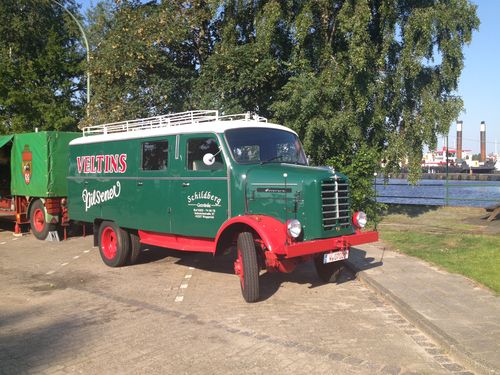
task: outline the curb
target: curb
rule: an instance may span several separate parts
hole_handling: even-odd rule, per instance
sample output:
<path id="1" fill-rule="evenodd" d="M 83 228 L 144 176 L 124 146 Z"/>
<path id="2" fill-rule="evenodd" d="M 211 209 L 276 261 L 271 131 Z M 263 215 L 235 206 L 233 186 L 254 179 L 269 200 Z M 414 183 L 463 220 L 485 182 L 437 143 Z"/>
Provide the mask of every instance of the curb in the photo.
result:
<path id="1" fill-rule="evenodd" d="M 364 283 L 371 289 L 380 295 L 396 308 L 405 318 L 433 339 L 444 349 L 457 358 L 461 362 L 480 374 L 487 375 L 496 375 L 500 374 L 498 370 L 485 361 L 477 358 L 471 353 L 461 344 L 451 337 L 445 332 L 412 308 L 400 298 L 376 281 L 366 273 L 348 260 L 346 263 L 347 267 Z"/>

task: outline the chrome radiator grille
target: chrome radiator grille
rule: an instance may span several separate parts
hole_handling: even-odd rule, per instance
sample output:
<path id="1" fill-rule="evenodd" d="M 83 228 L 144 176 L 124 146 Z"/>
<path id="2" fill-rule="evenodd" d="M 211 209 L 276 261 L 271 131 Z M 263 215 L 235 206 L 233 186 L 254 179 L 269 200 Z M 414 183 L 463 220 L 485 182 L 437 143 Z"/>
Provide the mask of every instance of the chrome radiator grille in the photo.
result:
<path id="1" fill-rule="evenodd" d="M 351 225 L 350 198 L 347 180 L 346 181 L 338 179 L 330 180 L 323 181 L 321 185 L 322 191 L 321 195 L 322 197 L 322 221 L 324 230 L 331 230 L 337 227 L 343 228 Z"/>

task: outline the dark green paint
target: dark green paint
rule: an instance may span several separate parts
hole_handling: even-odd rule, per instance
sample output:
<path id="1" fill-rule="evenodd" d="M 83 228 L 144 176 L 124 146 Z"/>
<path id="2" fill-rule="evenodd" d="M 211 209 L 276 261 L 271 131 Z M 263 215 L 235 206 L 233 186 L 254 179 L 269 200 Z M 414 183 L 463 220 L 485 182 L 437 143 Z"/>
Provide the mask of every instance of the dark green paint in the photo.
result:
<path id="1" fill-rule="evenodd" d="M 190 236 L 214 238 L 225 221 L 232 217 L 248 214 L 270 215 L 285 223 L 287 219 L 298 219 L 303 225 L 304 240 L 333 237 L 353 233 L 353 227 L 324 230 L 322 224 L 321 182 L 336 176 L 342 180 L 347 180 L 346 176 L 334 172 L 330 169 L 278 163 L 244 165 L 236 163 L 229 154 L 224 134 L 179 134 L 179 151 L 176 159 L 176 136 L 155 137 L 72 146 L 70 159 L 69 198 L 69 207 L 72 219 L 91 222 L 97 219 L 113 220 L 123 227 Z M 195 137 L 213 137 L 222 149 L 223 168 L 216 170 L 188 170 L 186 144 L 188 139 Z M 102 173 L 78 174 L 76 160 L 77 156 L 127 153 L 127 169 L 125 173 Z M 168 140 L 168 165 L 166 170 L 156 171 L 145 171 L 141 169 L 142 142 Z M 120 183 L 120 196 L 85 208 L 81 192 L 105 191 Z"/>
<path id="2" fill-rule="evenodd" d="M 34 197 L 60 197 L 67 196 L 68 192 L 66 178 L 68 171 L 67 166 L 67 162 L 69 155 L 69 143 L 71 140 L 81 136 L 81 133 L 44 131 L 44 132 L 27 133 L 17 134 L 13 135 L 13 141 L 11 151 L 11 194 L 14 195 Z M 25 175 L 26 170 L 23 167 L 23 152 L 30 156 L 31 160 L 30 168 L 31 172 L 28 184 Z"/>

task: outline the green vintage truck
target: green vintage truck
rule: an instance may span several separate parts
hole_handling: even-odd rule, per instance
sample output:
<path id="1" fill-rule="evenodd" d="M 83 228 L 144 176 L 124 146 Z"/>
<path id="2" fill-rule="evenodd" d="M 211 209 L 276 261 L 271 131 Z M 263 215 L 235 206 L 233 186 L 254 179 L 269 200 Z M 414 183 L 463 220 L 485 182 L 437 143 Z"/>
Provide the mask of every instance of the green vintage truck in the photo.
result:
<path id="1" fill-rule="evenodd" d="M 81 137 L 81 133 L 69 132 L 44 131 L 0 136 L 0 216 L 10 215 L 14 217 L 16 233 L 20 233 L 22 224 L 30 224 L 32 233 L 39 239 L 45 239 L 50 231 L 54 231 L 60 226 L 68 225 L 69 219 L 65 202 L 67 194 L 67 183 L 66 179 L 68 171 L 69 143 L 73 139 Z"/>
<path id="2" fill-rule="evenodd" d="M 243 297 L 248 303 L 259 299 L 259 274 L 261 270 L 291 272 L 298 263 L 313 258 L 320 279 L 331 282 L 337 278 L 349 253 L 350 246 L 378 240 L 377 232 L 362 232 L 367 216 L 361 212 L 351 213 L 348 178 L 329 168 L 310 167 L 296 133 L 286 127 L 269 123 L 265 119 L 248 115 L 220 116 L 217 111 L 194 111 L 163 116 L 88 127 L 83 130 L 83 137 L 70 141 L 68 188 L 68 209 L 72 220 L 93 223 L 95 243 L 105 264 L 116 267 L 136 260 L 143 244 L 185 251 L 209 252 L 215 255 L 235 251 L 234 271 L 239 276 Z"/>

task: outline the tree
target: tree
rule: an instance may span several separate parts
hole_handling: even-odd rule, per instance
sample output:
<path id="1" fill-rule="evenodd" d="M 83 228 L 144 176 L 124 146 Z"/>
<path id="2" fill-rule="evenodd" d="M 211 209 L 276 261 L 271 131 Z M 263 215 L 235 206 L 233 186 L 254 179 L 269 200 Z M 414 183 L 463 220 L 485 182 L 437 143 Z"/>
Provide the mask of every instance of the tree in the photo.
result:
<path id="1" fill-rule="evenodd" d="M 417 1 L 389 0 L 343 1 L 320 0 L 316 1 L 302 1 L 288 21 L 294 46 L 291 55 L 291 78 L 279 93 L 279 98 L 272 106 L 276 119 L 295 129 L 305 141 L 305 148 L 316 164 L 331 164 L 342 170 L 350 170 L 353 181 L 371 178 L 380 160 L 387 160 L 387 170 L 396 170 L 400 161 L 409 159 L 413 181 L 419 176 L 424 144 L 434 149 L 439 134 L 446 134 L 452 121 L 457 117 L 464 103 L 456 95 L 458 81 L 463 65 L 462 47 L 471 41 L 472 32 L 479 24 L 475 6 L 466 0 L 423 0 Z M 357 207 L 374 194 L 369 190 L 354 202 Z M 360 163 L 370 167 L 349 168 Z"/>
<path id="2" fill-rule="evenodd" d="M 160 4 L 154 2 L 144 3 L 137 1 L 108 2 L 102 2 L 91 12 L 89 32 L 92 46 L 91 67 L 91 74 L 93 78 L 93 96 L 90 107 L 90 117 L 82 124 L 87 125 L 133 118 L 158 115 L 170 112 L 177 112 L 191 107 L 192 86 L 197 74 L 197 68 L 201 65 L 208 54 L 211 42 L 210 33 L 210 22 L 212 15 L 206 2 L 167 1 Z"/>
<path id="3" fill-rule="evenodd" d="M 84 55 L 79 39 L 81 34 L 76 24 L 61 6 L 48 0 L 2 0 L 0 4 L 0 133 L 6 133 L 32 131 L 36 128 L 43 130 L 55 129 L 60 130 L 76 129 L 76 125 L 82 115 L 83 101 L 83 89 L 82 84 Z M 78 10 L 73 0 L 58 1 L 78 17 Z"/>
<path id="4" fill-rule="evenodd" d="M 248 2 L 233 0 L 219 4 L 215 20 L 217 27 L 215 34 L 217 38 L 213 51 L 204 64 L 200 66 L 200 76 L 195 83 L 194 90 L 195 104 L 201 108 L 216 108 L 226 114 L 239 113 L 249 111 L 258 113 L 263 116 L 271 116 L 270 107 L 279 91 L 287 81 L 289 74 L 287 67 L 290 49 L 289 31 L 286 27 L 286 6 L 277 1 L 262 1 Z"/>
<path id="5" fill-rule="evenodd" d="M 251 110 L 295 129 L 304 141 L 306 150 L 315 164 L 330 164 L 349 173 L 353 186 L 357 187 L 354 196 L 354 207 L 366 206 L 374 194 L 369 183 L 381 160 L 385 160 L 387 172 L 396 170 L 400 161 L 409 160 L 413 181 L 419 176 L 423 146 L 435 147 L 438 135 L 447 133 L 451 123 L 458 115 L 464 104 L 455 92 L 463 65 L 462 47 L 471 41 L 472 33 L 479 25 L 475 6 L 468 0 L 260 0 L 250 1 L 232 0 L 154 1 L 144 4 L 136 0 L 122 0 L 95 14 L 92 22 L 93 50 L 92 70 L 95 92 L 91 108 L 91 122 L 111 121 L 195 108 L 215 108 L 226 114 Z"/>

